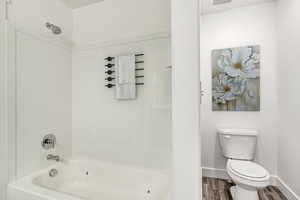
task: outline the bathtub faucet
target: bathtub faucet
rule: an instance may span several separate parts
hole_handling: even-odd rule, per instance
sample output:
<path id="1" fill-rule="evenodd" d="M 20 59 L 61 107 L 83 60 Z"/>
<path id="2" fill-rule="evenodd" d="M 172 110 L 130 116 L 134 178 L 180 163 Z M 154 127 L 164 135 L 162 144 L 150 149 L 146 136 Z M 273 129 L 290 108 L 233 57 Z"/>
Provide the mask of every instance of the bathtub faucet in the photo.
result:
<path id="1" fill-rule="evenodd" d="M 55 160 L 57 162 L 61 161 L 60 160 L 60 156 L 56 155 L 48 154 L 47 156 L 47 160 Z"/>

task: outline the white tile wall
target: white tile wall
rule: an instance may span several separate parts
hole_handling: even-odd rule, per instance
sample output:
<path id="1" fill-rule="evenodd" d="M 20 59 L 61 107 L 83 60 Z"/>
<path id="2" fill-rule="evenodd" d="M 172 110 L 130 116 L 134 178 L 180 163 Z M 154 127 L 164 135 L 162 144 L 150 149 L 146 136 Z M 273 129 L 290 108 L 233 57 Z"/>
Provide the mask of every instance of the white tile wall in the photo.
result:
<path id="1" fill-rule="evenodd" d="M 71 61 L 71 51 L 67 48 L 37 36 L 21 32 L 17 32 L 16 37 L 17 95 L 17 177 L 21 177 L 54 163 L 46 160 L 46 155 L 49 153 L 59 154 L 63 159 L 69 157 L 71 153 Z M 47 151 L 41 148 L 41 141 L 43 136 L 50 133 L 57 135 L 57 145 L 54 151 Z"/>
<path id="2" fill-rule="evenodd" d="M 171 71 L 165 68 L 170 65 L 170 39 L 159 39 L 153 40 L 90 50 L 76 51 L 73 54 L 73 67 L 72 71 L 73 83 L 73 118 L 72 122 L 73 142 L 73 157 L 85 157 L 111 162 L 157 168 L 166 168 L 170 167 L 171 133 L 171 117 L 170 102 L 171 80 Z M 146 84 L 143 86 L 138 86 L 138 96 L 136 100 L 128 101 L 118 101 L 114 99 L 114 89 L 108 89 L 104 87 L 106 75 L 104 65 L 105 65 L 104 58 L 111 55 L 125 54 L 127 53 L 145 53 L 143 59 L 146 63 L 140 66 L 145 68 L 144 72 L 138 72 L 145 75 L 145 78 L 140 80 Z"/>

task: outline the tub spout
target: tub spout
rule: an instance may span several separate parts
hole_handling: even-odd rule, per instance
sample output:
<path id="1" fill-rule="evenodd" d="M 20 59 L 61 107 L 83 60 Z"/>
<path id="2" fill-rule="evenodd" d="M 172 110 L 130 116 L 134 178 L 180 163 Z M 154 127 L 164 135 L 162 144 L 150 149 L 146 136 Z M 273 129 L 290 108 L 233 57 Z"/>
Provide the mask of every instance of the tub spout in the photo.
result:
<path id="1" fill-rule="evenodd" d="M 60 160 L 60 156 L 56 155 L 48 154 L 47 156 L 47 160 L 55 160 L 57 162 L 61 161 Z"/>

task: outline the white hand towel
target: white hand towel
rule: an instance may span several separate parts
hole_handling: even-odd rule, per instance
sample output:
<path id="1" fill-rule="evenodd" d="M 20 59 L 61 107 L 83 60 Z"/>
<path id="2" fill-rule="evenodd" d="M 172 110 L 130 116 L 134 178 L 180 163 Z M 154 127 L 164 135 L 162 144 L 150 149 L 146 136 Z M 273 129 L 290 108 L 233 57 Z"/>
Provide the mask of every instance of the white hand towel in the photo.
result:
<path id="1" fill-rule="evenodd" d="M 118 83 L 121 84 L 135 83 L 135 55 L 126 55 L 122 56 L 118 56 L 117 60 L 118 64 L 117 63 L 118 77 Z"/>
<path id="2" fill-rule="evenodd" d="M 116 81 L 116 99 L 121 100 L 125 100 L 136 99 L 136 89 L 135 68 L 135 55 L 126 55 L 122 56 L 119 56 L 115 57 L 115 61 Z"/>

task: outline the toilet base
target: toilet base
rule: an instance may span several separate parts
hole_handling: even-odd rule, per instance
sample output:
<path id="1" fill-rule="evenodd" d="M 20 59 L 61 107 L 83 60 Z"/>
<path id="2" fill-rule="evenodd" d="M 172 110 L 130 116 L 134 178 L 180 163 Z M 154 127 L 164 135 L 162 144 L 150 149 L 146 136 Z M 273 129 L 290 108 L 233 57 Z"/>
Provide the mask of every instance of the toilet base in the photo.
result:
<path id="1" fill-rule="evenodd" d="M 236 185 L 238 186 L 233 186 L 230 188 L 230 192 L 232 196 L 233 200 L 259 200 L 259 197 L 256 188 L 244 186 Z"/>

